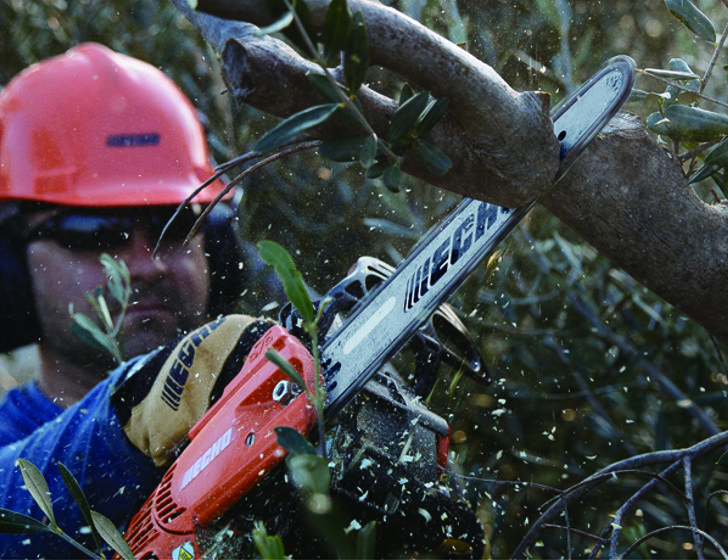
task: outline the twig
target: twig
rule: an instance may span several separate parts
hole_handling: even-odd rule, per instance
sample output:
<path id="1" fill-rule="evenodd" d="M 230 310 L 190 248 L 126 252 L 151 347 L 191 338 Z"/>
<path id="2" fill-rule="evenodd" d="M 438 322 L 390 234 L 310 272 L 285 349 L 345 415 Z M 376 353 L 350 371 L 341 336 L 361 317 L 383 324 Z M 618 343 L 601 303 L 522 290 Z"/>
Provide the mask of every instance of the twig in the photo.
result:
<path id="1" fill-rule="evenodd" d="M 699 88 L 699 92 L 703 91 L 708 80 L 712 72 L 720 52 L 722 52 L 724 43 L 728 37 L 728 23 L 724 29 L 724 30 L 712 55 L 705 73 Z M 726 3 L 726 0 L 723 2 Z M 726 5 L 728 6 L 728 2 Z"/>
<path id="2" fill-rule="evenodd" d="M 605 481 L 614 480 L 621 475 L 634 475 L 648 477 L 652 479 L 650 482 L 654 483 L 661 482 L 679 496 L 683 499 L 685 499 L 684 495 L 676 486 L 671 483 L 661 474 L 652 473 L 647 471 L 635 469 L 621 469 L 608 472 L 598 477 L 590 477 L 576 484 L 562 492 L 560 496 L 542 504 L 541 508 L 545 507 L 554 502 L 562 496 L 570 494 L 578 490 L 583 486 L 587 484 L 591 485 L 590 489 L 594 487 L 598 484 Z"/>
<path id="3" fill-rule="evenodd" d="M 705 508 L 706 512 L 705 519 L 705 529 L 707 532 L 707 524 L 708 518 L 707 513 L 711 502 L 714 497 L 721 495 L 728 495 L 728 490 L 719 490 L 711 493 L 707 498 Z"/>
<path id="4" fill-rule="evenodd" d="M 574 528 L 565 527 L 561 525 L 553 524 L 544 524 L 544 528 L 558 529 L 562 530 L 593 540 L 602 545 L 606 544 L 606 540 L 599 536 Z"/>
<path id="5" fill-rule="evenodd" d="M 682 163 L 702 153 L 709 148 L 719 143 L 723 139 L 721 138 L 719 139 L 702 143 L 687 152 L 683 153 L 678 156 L 679 161 Z"/>
<path id="6" fill-rule="evenodd" d="M 238 184 L 246 177 L 255 171 L 278 160 L 293 154 L 318 147 L 323 143 L 319 140 L 300 142 L 284 148 L 256 163 L 232 179 L 204 210 L 184 240 L 185 246 L 197 232 L 207 216 L 217 203 L 221 200 Z M 258 152 L 252 152 L 238 157 L 217 167 L 217 171 L 192 192 L 185 200 L 181 202 L 161 232 L 151 256 L 155 256 L 167 230 L 178 215 L 198 194 L 213 182 L 221 177 L 225 172 L 239 164 L 243 163 L 261 156 Z"/>
<path id="7" fill-rule="evenodd" d="M 718 105 L 728 109 L 728 103 L 719 100 L 705 95 L 699 92 L 692 90 L 656 75 L 652 73 L 647 69 L 641 69 L 637 68 L 635 72 L 641 73 L 667 85 L 672 86 L 684 92 L 691 93 L 704 100 Z"/>
<path id="8" fill-rule="evenodd" d="M 625 558 L 640 545 L 653 537 L 668 531 L 683 530 L 691 531 L 695 535 L 699 535 L 705 538 L 712 543 L 723 558 L 728 560 L 728 554 L 718 542 L 711 536 L 697 527 L 684 526 L 680 525 L 672 525 L 672 526 L 660 528 L 650 532 L 639 539 L 626 549 L 623 553 L 618 556 L 621 558 Z"/>
<path id="9" fill-rule="evenodd" d="M 661 473 L 661 476 L 666 474 L 673 467 L 677 468 L 680 464 L 682 457 L 687 456 L 694 458 L 703 455 L 721 447 L 728 445 L 728 432 L 722 432 L 706 439 L 688 448 L 677 450 L 671 450 L 655 452 L 639 455 L 608 466 L 583 481 L 579 485 L 579 490 L 569 493 L 568 498 L 569 503 L 589 491 L 596 480 L 601 479 L 606 475 L 619 470 L 637 468 L 662 463 L 671 463 L 670 467 Z M 561 510 L 560 501 L 549 507 L 531 527 L 524 538 L 513 553 L 513 557 L 525 557 L 527 551 L 537 538 L 543 525 L 552 520 Z M 655 481 L 651 481 L 647 484 L 651 484 Z"/>
<path id="10" fill-rule="evenodd" d="M 614 516 L 614 521 L 607 526 L 602 533 L 602 537 L 606 538 L 606 536 L 611 532 L 609 540 L 611 557 L 616 557 L 617 553 L 618 541 L 622 526 L 622 520 L 628 511 L 630 511 L 644 495 L 651 491 L 657 485 L 658 479 L 653 479 L 644 485 L 627 500 L 618 510 Z M 675 461 L 660 473 L 659 478 L 663 479 L 677 469 L 680 465 L 680 461 Z M 591 558 L 595 558 L 600 547 L 595 547 L 591 554 Z"/>
<path id="11" fill-rule="evenodd" d="M 684 457 L 682 461 L 683 469 L 683 475 L 685 483 L 685 492 L 687 499 L 686 503 L 687 507 L 688 518 L 691 526 L 697 528 L 697 518 L 695 510 L 695 506 L 692 481 L 692 462 L 690 457 Z M 699 533 L 693 533 L 696 550 L 699 560 L 704 560 L 703 542 Z"/>

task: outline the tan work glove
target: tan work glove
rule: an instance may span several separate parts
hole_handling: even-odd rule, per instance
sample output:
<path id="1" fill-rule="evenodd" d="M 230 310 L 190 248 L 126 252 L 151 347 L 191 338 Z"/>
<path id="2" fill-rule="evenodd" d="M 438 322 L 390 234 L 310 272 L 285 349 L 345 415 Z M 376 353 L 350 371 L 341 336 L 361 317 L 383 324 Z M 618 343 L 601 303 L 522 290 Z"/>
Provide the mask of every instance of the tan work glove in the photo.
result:
<path id="1" fill-rule="evenodd" d="M 250 349 L 272 324 L 244 315 L 229 315 L 208 324 L 183 337 L 176 345 L 172 344 L 149 359 L 123 382 L 112 398 L 124 432 L 132 444 L 152 459 L 157 466 L 164 466 L 172 461 L 179 446 L 185 442 L 190 428 L 202 417 L 214 400 L 220 396 L 225 386 L 239 372 Z"/>

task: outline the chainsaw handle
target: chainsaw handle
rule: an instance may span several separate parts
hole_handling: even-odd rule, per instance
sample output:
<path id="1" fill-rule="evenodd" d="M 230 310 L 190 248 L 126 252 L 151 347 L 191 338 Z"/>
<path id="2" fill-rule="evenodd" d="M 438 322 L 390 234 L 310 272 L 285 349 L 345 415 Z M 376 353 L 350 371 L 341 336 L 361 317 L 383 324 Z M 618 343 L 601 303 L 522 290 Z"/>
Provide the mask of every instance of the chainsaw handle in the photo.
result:
<path id="1" fill-rule="evenodd" d="M 265 353 L 272 347 L 299 372 L 310 388 L 314 387 L 315 369 L 313 358 L 306 348 L 283 328 L 277 325 L 270 328 L 254 346 L 240 372 L 226 388 L 222 396 L 195 425 L 189 432 L 190 442 L 165 475 L 160 484 L 131 522 L 126 538 L 136 558 L 168 558 L 181 555 L 182 547 L 197 549 L 195 526 L 206 527 L 222 515 L 276 466 L 287 454 L 277 443 L 274 428 L 287 425 L 305 435 L 309 434 L 317 420 L 316 412 L 305 391 L 295 395 L 287 389 L 291 382 L 287 375 L 265 357 Z"/>

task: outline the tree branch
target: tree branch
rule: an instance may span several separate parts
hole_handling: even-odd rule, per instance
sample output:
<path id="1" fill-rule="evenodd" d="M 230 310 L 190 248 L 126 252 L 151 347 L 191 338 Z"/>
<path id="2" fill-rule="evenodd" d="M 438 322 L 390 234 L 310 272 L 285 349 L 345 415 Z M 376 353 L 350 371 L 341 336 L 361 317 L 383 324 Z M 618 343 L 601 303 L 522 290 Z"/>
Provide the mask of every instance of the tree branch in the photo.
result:
<path id="1" fill-rule="evenodd" d="M 711 206 L 701 201 L 688 184 L 679 164 L 650 138 L 640 121 L 635 116 L 619 115 L 592 143 L 563 180 L 541 200 L 543 205 L 603 254 L 648 288 L 698 322 L 723 342 L 728 341 L 728 290 L 722 289 L 728 276 L 728 213 L 721 205 Z"/>
<path id="2" fill-rule="evenodd" d="M 534 199 L 549 187 L 558 167 L 558 145 L 549 114 L 549 96 L 533 92 L 519 93 L 508 86 L 490 67 L 403 14 L 369 0 L 350 0 L 351 11 L 362 10 L 366 20 L 372 64 L 390 69 L 437 97 L 447 97 L 451 103 L 449 113 L 425 138 L 445 151 L 454 163 L 453 170 L 442 178 L 429 173 L 420 159 L 411 153 L 405 159 L 402 170 L 439 187 L 470 196 L 486 196 L 502 206 L 520 206 Z M 317 71 L 316 65 L 304 59 L 280 41 L 271 37 L 251 37 L 250 33 L 234 35 L 223 44 L 212 23 L 197 12 L 193 21 L 221 54 L 228 83 L 237 100 L 278 116 L 284 117 L 320 101 L 305 77 L 308 71 Z M 264 0 L 225 1 L 202 0 L 197 8 L 207 13 L 264 26 L 274 22 Z M 362 88 L 359 98 L 367 118 L 379 135 L 384 135 L 389 119 L 396 108 L 394 101 L 367 88 Z M 328 2 L 324 0 L 308 0 L 314 25 L 320 29 Z M 342 119 L 335 127 L 320 128 L 314 132 L 318 138 L 351 131 L 350 124 Z M 172 0 L 179 7 L 185 0 Z"/>
<path id="3" fill-rule="evenodd" d="M 728 215 L 723 207 L 705 205 L 687 184 L 679 163 L 649 138 L 642 124 L 634 117 L 620 116 L 591 146 L 556 188 L 548 189 L 558 167 L 558 148 L 548 113 L 548 98 L 544 94 L 515 92 L 490 67 L 403 14 L 369 0 L 349 0 L 352 11 L 361 9 L 367 24 L 372 62 L 393 70 L 420 87 L 450 99 L 449 113 L 425 138 L 446 152 L 455 166 L 445 177 L 431 175 L 416 155 L 406 156 L 402 170 L 442 188 L 504 206 L 517 206 L 536 199 L 627 273 L 709 330 L 717 339 L 728 343 L 728 290 L 722 288 L 728 275 Z M 200 0 L 199 9 L 224 19 L 189 10 L 186 0 L 172 0 L 193 22 L 222 57 L 229 87 L 236 99 L 274 115 L 286 116 L 320 101 L 306 80 L 306 73 L 317 68 L 276 38 L 256 36 L 253 25 L 264 26 L 274 21 L 265 0 Z M 380 135 L 397 105 L 392 100 L 366 87 L 359 95 L 366 117 Z M 314 139 L 352 132 L 351 124 L 343 120 L 313 131 Z M 315 24 L 320 31 L 328 0 L 307 0 Z"/>

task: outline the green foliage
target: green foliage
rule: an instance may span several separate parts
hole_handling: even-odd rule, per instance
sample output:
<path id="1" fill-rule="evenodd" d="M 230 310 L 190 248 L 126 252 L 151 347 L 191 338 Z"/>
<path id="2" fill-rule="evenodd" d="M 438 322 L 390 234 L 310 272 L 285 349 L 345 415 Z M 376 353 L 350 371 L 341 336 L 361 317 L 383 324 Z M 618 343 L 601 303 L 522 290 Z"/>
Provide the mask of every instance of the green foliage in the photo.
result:
<path id="1" fill-rule="evenodd" d="M 134 560 L 133 554 L 117 529 L 109 519 L 97 512 L 90 509 L 88 502 L 77 481 L 66 467 L 59 463 L 62 478 L 73 499 L 81 510 L 92 531 L 98 553 L 91 551 L 73 539 L 61 529 L 56 520 L 48 484 L 42 472 L 30 462 L 21 458 L 17 462 L 27 490 L 47 519 L 46 524 L 28 516 L 0 508 L 0 533 L 20 534 L 46 532 L 54 533 L 91 558 L 101 559 L 105 557 L 102 551 L 101 538 L 120 556 L 126 560 Z"/>
<path id="2" fill-rule="evenodd" d="M 710 43 L 715 45 L 715 32 L 711 20 L 690 0 L 665 0 L 665 4 L 670 13 L 678 19 L 689 29 L 698 36 L 704 39 Z"/>
<path id="3" fill-rule="evenodd" d="M 258 245 L 260 256 L 267 264 L 274 266 L 276 272 L 282 281 L 288 298 L 301 315 L 305 323 L 313 325 L 315 319 L 313 306 L 301 273 L 297 270 L 290 254 L 277 243 L 269 241 L 261 241 Z"/>
<path id="4" fill-rule="evenodd" d="M 722 114 L 694 107 L 678 104 L 672 104 L 661 113 L 654 113 L 648 117 L 646 124 L 651 131 L 681 142 L 706 142 L 716 140 L 728 134 L 728 117 Z"/>
<path id="5" fill-rule="evenodd" d="M 304 54 L 320 65 L 323 73 L 309 73 L 308 77 L 311 84 L 329 103 L 304 109 L 292 115 L 264 134 L 254 147 L 254 151 L 267 152 L 291 143 L 311 129 L 322 124 L 336 114 L 344 114 L 362 127 L 364 136 L 326 139 L 319 150 L 319 155 L 338 161 L 357 161 L 370 170 L 367 177 L 374 178 L 382 176 L 384 185 L 393 192 L 398 192 L 401 179 L 400 169 L 403 156 L 397 154 L 415 146 L 418 154 L 425 159 L 427 169 L 437 175 L 444 175 L 452 165 L 450 159 L 438 148 L 431 144 L 420 145 L 417 139 L 433 127 L 445 114 L 448 103 L 447 99 L 429 101 L 429 95 L 425 93 L 400 98 L 400 106 L 393 116 L 384 140 L 378 138 L 364 116 L 356 96 L 367 77 L 370 65 L 368 39 L 365 22 L 361 11 L 351 14 L 346 0 L 336 0 L 330 3 L 325 14 L 322 45 L 315 45 L 304 1 L 300 0 L 291 5 L 285 0 L 269 0 L 270 8 L 281 17 L 260 33 L 282 32 Z M 343 69 L 344 85 L 337 83 L 326 68 L 340 58 Z M 282 1 L 286 3 L 288 11 L 281 14 Z M 295 34 L 289 32 L 293 27 Z"/>
<path id="6" fill-rule="evenodd" d="M 97 316 L 100 326 L 86 315 L 74 311 L 73 306 L 69 305 L 69 312 L 72 320 L 71 329 L 78 338 L 93 347 L 107 352 L 113 357 L 117 364 L 124 360 L 123 322 L 131 297 L 131 281 L 127 265 L 122 261 L 118 261 L 104 252 L 100 259 L 105 274 L 108 280 L 106 288 L 99 286 L 92 292 L 87 292 L 86 296 Z M 120 305 L 120 312 L 115 324 L 111 316 L 105 296 L 106 289 Z"/>
<path id="7" fill-rule="evenodd" d="M 489 263 L 484 263 L 452 300 L 477 342 L 495 382 L 486 388 L 464 377 L 440 380 L 430 405 L 452 424 L 452 458 L 463 474 L 479 479 L 468 483 L 469 496 L 479 510 L 495 557 L 508 557 L 553 493 L 530 483 L 563 489 L 615 461 L 644 452 L 689 446 L 708 434 L 687 404 L 692 402 L 723 430 L 727 424 L 725 401 L 728 379 L 721 356 L 707 333 L 616 268 L 555 219 L 537 208 Z M 629 53 L 648 74 L 640 74 L 641 100 L 628 106 L 644 118 L 676 102 L 724 115 L 724 107 L 696 95 L 696 82 L 704 85 L 701 95 L 725 102 L 728 90 L 722 50 L 709 80 L 703 80 L 713 51 L 710 43 L 694 33 L 658 0 L 620 2 L 568 1 L 568 12 L 558 0 L 396 0 L 391 4 L 448 38 L 468 41 L 463 47 L 493 67 L 516 90 L 543 89 L 558 99 L 614 55 Z M 389 161 L 364 168 L 301 154 L 247 179 L 240 211 L 242 234 L 252 243 L 268 238 L 288 248 L 311 288 L 322 294 L 338 281 L 359 256 L 369 254 L 396 265 L 419 237 L 457 202 L 458 197 L 402 175 L 397 194 L 386 189 L 380 178 Z M 63 2 L 0 2 L 2 64 L 0 84 L 32 62 L 60 53 L 81 40 L 97 40 L 159 66 L 178 83 L 209 122 L 208 135 L 216 160 L 224 161 L 246 151 L 271 125 L 271 119 L 245 106 L 233 106 L 220 77 L 219 63 L 196 31 L 167 2 L 111 0 L 102 4 L 83 0 Z M 637 480 L 626 475 L 568 508 L 573 526 L 599 531 L 604 518 L 631 496 Z M 695 502 L 705 506 L 706 529 L 718 536 L 726 533 L 726 500 L 719 493 L 707 503 L 706 496 L 724 488 L 725 466 L 706 460 L 696 465 Z M 684 506 L 670 494 L 657 492 L 644 498 L 626 527 L 635 527 L 634 539 L 659 522 L 684 520 Z M 694 184 L 699 195 L 708 200 L 724 174 L 724 139 L 684 162 L 691 174 L 712 168 L 710 177 Z M 256 277 L 247 282 L 240 309 L 254 314 L 276 310 L 271 286 Z M 403 103 L 416 93 L 400 79 L 370 65 L 366 82 Z M 659 557 L 694 556 L 684 535 L 670 535 L 639 548 Z M 562 529 L 542 534 L 540 546 L 530 551 L 534 557 L 564 557 L 568 541 Z M 725 22 L 725 6 L 720 2 L 701 0 L 694 3 L 713 22 Z M 583 556 L 592 542 L 572 535 L 572 556 Z M 682 400 L 665 391 L 664 379 L 672 381 L 684 394 Z M 348 154 L 352 161 L 363 161 L 364 140 Z M 698 147 L 687 141 L 678 151 L 678 158 Z M 671 58 L 681 59 L 691 72 L 679 70 Z M 367 172 L 377 168 L 379 180 L 368 180 Z M 673 140 L 665 136 L 665 147 L 675 149 Z M 334 95 L 321 103 L 344 102 Z"/>
<path id="8" fill-rule="evenodd" d="M 273 347 L 266 352 L 266 357 L 280 368 L 301 388 L 306 391 L 317 413 L 320 439 L 322 447 L 324 440 L 324 405 L 326 397 L 325 389 L 321 382 L 321 368 L 319 360 L 319 351 L 317 322 L 323 309 L 323 305 L 319 310 L 319 315 L 316 314 L 306 285 L 301 274 L 297 269 L 289 253 L 275 242 L 264 240 L 258 244 L 259 255 L 264 262 L 274 267 L 276 273 L 282 282 L 288 299 L 299 313 L 302 319 L 302 327 L 311 339 L 311 348 L 315 365 L 316 376 L 312 389 L 299 374 Z"/>
<path id="9" fill-rule="evenodd" d="M 717 202 L 721 195 L 720 191 L 724 186 L 722 171 L 725 167 L 721 154 L 723 148 L 710 150 L 715 144 L 728 138 L 728 117 L 726 113 L 727 104 L 718 98 L 707 95 L 713 73 L 714 63 L 723 47 L 725 36 L 716 45 L 714 27 L 707 15 L 689 0 L 665 0 L 665 4 L 671 14 L 693 34 L 708 41 L 715 49 L 703 75 L 696 73 L 684 57 L 671 58 L 668 63 L 669 68 L 647 68 L 641 72 L 660 84 L 667 84 L 663 91 L 650 91 L 638 90 L 631 99 L 645 107 L 656 107 L 657 110 L 646 116 L 646 125 L 649 130 L 672 143 L 671 147 L 676 158 L 689 164 L 690 184 L 696 184 L 711 179 L 715 186 L 710 191 L 709 202 Z M 711 109 L 700 107 L 700 103 L 712 105 Z"/>
<path id="10" fill-rule="evenodd" d="M 263 523 L 258 521 L 252 534 L 254 543 L 261 557 L 266 560 L 282 560 L 286 558 L 281 538 L 277 535 L 268 535 L 267 531 Z"/>
<path id="11" fill-rule="evenodd" d="M 341 558 L 367 559 L 373 557 L 376 540 L 376 525 L 373 521 L 358 529 L 353 543 L 341 521 L 331 510 L 331 499 L 329 495 L 329 489 L 331 481 L 331 473 L 324 456 L 317 454 L 312 445 L 296 430 L 286 427 L 279 427 L 275 429 L 278 444 L 288 451 L 286 460 L 293 484 L 298 490 L 311 516 L 313 525 L 327 540 Z"/>
<path id="12" fill-rule="evenodd" d="M 325 391 L 320 384 L 320 365 L 319 360 L 317 322 L 326 304 L 322 304 L 316 317 L 306 286 L 290 255 L 276 243 L 264 240 L 259 245 L 260 256 L 268 264 L 273 265 L 284 286 L 290 300 L 302 318 L 304 330 L 309 334 L 317 372 L 317 385 L 312 393 L 294 367 L 272 348 L 266 352 L 266 357 L 275 364 L 299 386 L 305 388 L 316 409 L 318 417 L 320 448 L 319 453 L 301 433 L 292 428 L 284 426 L 274 428 L 278 444 L 288 452 L 286 461 L 292 482 L 314 519 L 313 524 L 342 557 L 365 558 L 374 550 L 376 535 L 374 523 L 370 523 L 359 531 L 353 550 L 346 535 L 346 531 L 331 510 L 331 499 L 329 495 L 331 476 L 325 453 L 324 411 Z M 283 547 L 280 538 L 268 536 L 264 526 L 257 524 L 252 539 L 263 558 L 283 558 Z"/>

